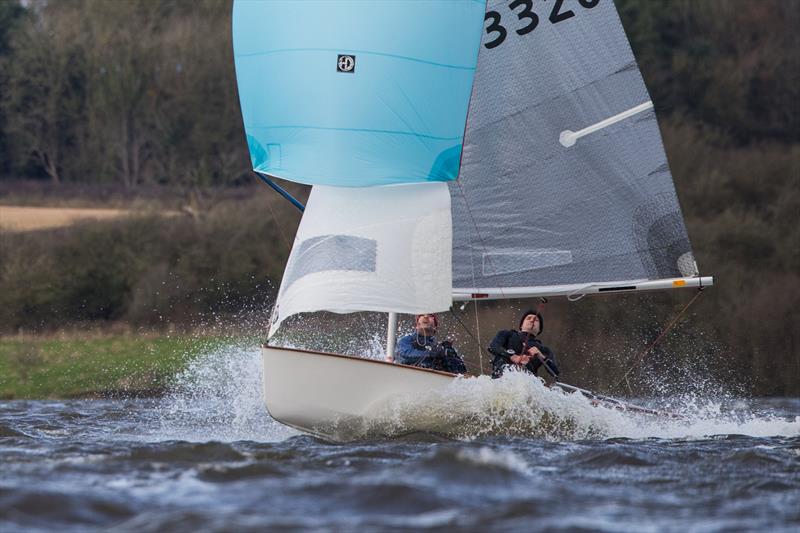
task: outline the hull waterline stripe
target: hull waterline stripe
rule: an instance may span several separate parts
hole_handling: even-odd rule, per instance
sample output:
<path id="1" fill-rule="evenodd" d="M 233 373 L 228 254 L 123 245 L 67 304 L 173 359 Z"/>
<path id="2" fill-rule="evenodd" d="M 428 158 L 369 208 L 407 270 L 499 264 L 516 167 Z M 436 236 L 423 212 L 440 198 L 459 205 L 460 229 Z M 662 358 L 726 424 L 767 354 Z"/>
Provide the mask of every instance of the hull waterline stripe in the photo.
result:
<path id="1" fill-rule="evenodd" d="M 643 111 L 653 108 L 653 101 L 648 101 L 623 112 L 580 130 L 576 132 L 569 130 L 562 131 L 559 137 L 559 141 L 562 146 L 567 147 L 574 146 L 577 140 L 582 137 L 607 127 Z"/>

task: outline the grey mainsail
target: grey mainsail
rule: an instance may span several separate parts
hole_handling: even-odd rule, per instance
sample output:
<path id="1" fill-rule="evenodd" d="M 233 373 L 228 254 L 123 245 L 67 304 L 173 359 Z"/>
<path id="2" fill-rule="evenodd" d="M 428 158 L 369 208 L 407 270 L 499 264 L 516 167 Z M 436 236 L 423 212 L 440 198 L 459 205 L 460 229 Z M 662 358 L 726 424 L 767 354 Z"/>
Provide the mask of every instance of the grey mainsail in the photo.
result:
<path id="1" fill-rule="evenodd" d="M 453 224 L 453 288 L 459 289 L 532 287 L 631 280 L 650 280 L 697 275 L 696 267 L 649 96 L 612 0 L 543 1 L 488 1 L 486 22 L 471 99 L 459 178 L 450 184 Z"/>

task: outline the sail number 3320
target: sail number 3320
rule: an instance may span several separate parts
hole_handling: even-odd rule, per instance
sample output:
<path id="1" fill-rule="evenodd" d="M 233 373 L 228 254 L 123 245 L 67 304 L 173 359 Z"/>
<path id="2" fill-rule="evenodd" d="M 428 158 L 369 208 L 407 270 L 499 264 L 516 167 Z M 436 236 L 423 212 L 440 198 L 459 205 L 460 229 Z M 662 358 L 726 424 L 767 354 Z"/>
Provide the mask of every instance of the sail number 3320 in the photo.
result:
<path id="1" fill-rule="evenodd" d="M 540 22 L 539 15 L 533 11 L 533 0 L 513 0 L 508 4 L 508 8 L 518 19 L 523 26 L 514 29 L 518 35 L 525 35 L 537 28 Z M 497 34 L 492 40 L 483 44 L 488 49 L 495 48 L 505 41 L 508 31 L 504 24 L 500 12 L 491 10 L 486 12 L 484 21 L 491 21 L 486 30 L 488 35 Z M 548 19 L 552 25 L 569 19 L 575 16 L 575 12 L 570 9 L 565 9 L 564 0 L 552 0 L 552 7 Z M 598 5 L 600 0 L 577 0 L 582 8 L 591 9 Z"/>

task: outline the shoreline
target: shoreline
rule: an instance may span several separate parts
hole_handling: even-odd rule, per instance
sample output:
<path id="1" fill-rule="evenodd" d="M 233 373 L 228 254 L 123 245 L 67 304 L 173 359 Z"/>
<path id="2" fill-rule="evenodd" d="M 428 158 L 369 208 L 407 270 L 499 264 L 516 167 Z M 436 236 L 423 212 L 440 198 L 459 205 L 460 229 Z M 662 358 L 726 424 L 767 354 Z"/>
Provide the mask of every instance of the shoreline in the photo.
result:
<path id="1" fill-rule="evenodd" d="M 104 337 L 60 339 L 56 338 L 0 339 L 0 400 L 101 399 L 163 396 L 176 376 L 192 362 L 210 350 L 235 341 L 232 337 L 179 335 L 165 336 L 147 336 L 112 335 Z"/>

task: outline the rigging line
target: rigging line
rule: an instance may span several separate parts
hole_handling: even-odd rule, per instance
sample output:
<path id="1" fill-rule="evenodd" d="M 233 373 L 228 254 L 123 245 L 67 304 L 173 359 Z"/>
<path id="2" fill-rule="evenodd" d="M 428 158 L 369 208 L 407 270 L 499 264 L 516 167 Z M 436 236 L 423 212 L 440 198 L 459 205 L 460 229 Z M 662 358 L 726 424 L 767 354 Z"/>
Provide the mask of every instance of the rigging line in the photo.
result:
<path id="1" fill-rule="evenodd" d="M 487 258 L 495 275 L 499 275 L 498 270 L 494 264 L 491 254 L 488 253 L 488 250 L 482 237 L 477 225 L 465 193 L 460 180 L 456 180 L 457 183 L 465 204 L 467 212 L 469 216 L 471 224 L 474 229 L 480 243 L 480 245 L 484 253 L 484 257 Z M 504 292 L 502 287 L 499 287 L 499 293 L 503 299 L 508 299 Z M 475 285 L 474 274 L 474 265 L 472 266 L 473 274 L 473 285 Z"/>
<path id="2" fill-rule="evenodd" d="M 268 199 L 267 205 L 272 217 L 274 223 L 277 228 L 282 241 L 286 248 L 289 250 L 290 255 L 292 247 L 281 226 L 273 209 L 272 203 L 272 199 Z M 267 332 L 271 329 L 276 307 L 277 307 L 277 295 L 267 322 Z M 268 335 L 267 342 L 269 339 Z"/>
<path id="3" fill-rule="evenodd" d="M 470 362 L 468 362 L 464 359 L 462 359 L 468 371 L 472 372 L 475 377 L 479 377 L 483 374 L 482 369 L 478 368 L 479 367 L 475 364 Z"/>
<path id="4" fill-rule="evenodd" d="M 478 347 L 479 364 L 480 368 L 480 374 L 484 373 L 483 357 L 483 353 L 482 344 L 480 340 L 480 326 L 478 308 L 478 303 L 476 300 L 474 306 L 474 311 L 476 327 L 476 333 L 478 337 L 476 340 Z"/>
<path id="5" fill-rule="evenodd" d="M 267 206 L 273 219 L 273 223 L 277 228 L 282 241 L 289 253 L 291 257 L 292 245 L 284 232 L 272 205 L 272 199 L 267 199 Z M 302 211 L 303 211 L 303 206 L 276 184 L 269 179 L 256 172 L 254 172 L 264 183 L 268 185 L 292 203 Z M 268 330 L 271 328 L 274 315 L 274 311 L 275 307 L 273 305 L 273 312 L 270 313 L 270 317 L 267 326 Z M 277 297 L 274 305 L 277 306 Z"/>
<path id="6" fill-rule="evenodd" d="M 497 269 L 493 262 L 492 256 L 489 253 L 475 220 L 465 192 L 460 179 L 455 181 L 458 187 L 471 223 L 477 237 L 485 258 L 488 258 L 492 270 L 497 276 Z M 481 367 L 481 371 L 483 371 L 483 356 L 482 347 L 480 341 L 480 327 L 478 311 L 478 303 L 475 299 L 475 312 L 476 332 L 478 336 L 478 347 L 479 359 Z M 473 286 L 476 286 L 475 279 L 475 268 L 474 261 L 470 253 L 471 265 L 471 271 Z M 499 293 L 502 299 L 508 299 L 502 287 L 499 287 Z M 467 237 L 470 239 L 469 244 L 471 250 L 472 246 L 471 237 Z"/>
<path id="7" fill-rule="evenodd" d="M 478 303 L 476 299 L 474 304 L 475 310 L 475 318 L 477 338 L 473 337 L 476 343 L 480 369 L 479 371 L 479 375 L 483 374 L 483 351 L 480 339 L 480 327 L 478 315 Z M 474 226 L 475 226 L 474 220 L 471 215 L 471 213 L 467 199 L 459 180 L 456 180 L 463 200 Z M 472 285 L 476 286 L 475 273 L 475 267 L 473 254 L 470 252 L 470 270 L 472 281 Z M 472 248 L 472 238 L 469 231 L 467 231 L 467 237 L 470 251 Z M 476 233 L 480 239 L 480 237 L 476 226 L 475 228 Z M 468 301 L 463 305 L 466 306 L 469 301 Z"/>
<path id="8" fill-rule="evenodd" d="M 475 339 L 478 353 L 479 370 L 478 374 L 481 375 L 484 373 L 483 356 L 483 347 L 480 338 L 480 326 L 478 305 L 478 301 L 476 299 L 473 306 L 474 310 L 474 316 L 476 327 L 475 331 L 476 331 L 477 338 Z M 471 275 L 474 286 L 475 284 L 475 276 L 474 259 L 470 253 L 471 271 Z M 471 237 L 469 237 L 470 243 L 470 247 L 472 247 L 472 242 Z M 464 197 L 465 204 L 466 206 L 466 197 Z M 477 227 L 476 232 L 477 234 Z"/>
<path id="9" fill-rule="evenodd" d="M 616 389 L 624 382 L 628 385 L 629 392 L 633 393 L 628 380 L 629 374 L 638 366 L 643 362 L 645 357 L 653 348 L 677 322 L 686 311 L 697 299 L 703 293 L 703 288 L 700 288 L 695 295 L 673 319 L 652 343 L 642 352 L 637 356 L 637 360 L 629 367 L 623 378 L 616 383 L 613 388 Z"/>
<path id="10" fill-rule="evenodd" d="M 291 248 L 292 248 L 291 244 L 285 234 L 281 225 L 279 224 L 278 219 L 272 206 L 272 200 L 270 199 L 267 203 L 268 208 L 272 216 L 274 224 L 278 229 L 279 233 L 284 244 L 291 254 Z"/>
<path id="11" fill-rule="evenodd" d="M 458 316 L 455 311 L 451 309 L 450 312 L 452 315 L 462 327 L 467 334 L 475 341 L 478 347 L 479 367 L 479 375 L 483 374 L 482 353 L 480 339 L 475 337 L 463 321 Z M 469 366 L 472 366 L 474 368 L 475 365 L 470 363 Z"/>

